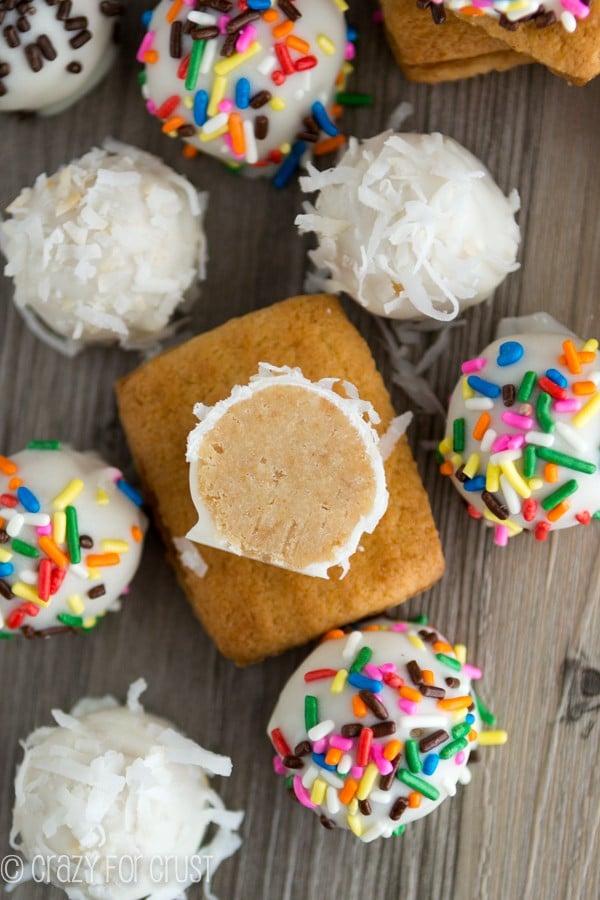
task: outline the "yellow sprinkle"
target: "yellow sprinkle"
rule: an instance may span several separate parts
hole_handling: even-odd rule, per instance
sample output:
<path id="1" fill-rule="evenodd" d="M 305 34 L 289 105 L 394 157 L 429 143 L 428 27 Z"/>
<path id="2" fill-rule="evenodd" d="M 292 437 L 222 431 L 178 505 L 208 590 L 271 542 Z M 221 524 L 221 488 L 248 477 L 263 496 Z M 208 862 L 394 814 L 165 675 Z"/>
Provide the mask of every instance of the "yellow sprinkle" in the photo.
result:
<path id="1" fill-rule="evenodd" d="M 600 412 L 600 393 L 596 393 L 582 408 L 582 409 L 573 416 L 572 423 L 575 427 L 580 428 L 587 424 L 588 421 L 594 416 Z"/>
<path id="2" fill-rule="evenodd" d="M 458 453 L 453 453 L 450 459 L 450 461 L 456 470 L 462 465 L 463 459 L 462 455 Z"/>
<path id="3" fill-rule="evenodd" d="M 12 557 L 13 554 L 7 550 L 1 547 L 0 548 L 0 563 L 5 563 L 9 561 Z"/>
<path id="4" fill-rule="evenodd" d="M 354 67 L 349 61 L 345 61 L 342 67 L 342 71 L 343 75 L 347 77 L 351 75 L 354 71 Z"/>
<path id="5" fill-rule="evenodd" d="M 478 736 L 478 744 L 481 746 L 494 746 L 506 744 L 508 737 L 507 731 L 502 730 L 490 730 L 486 731 L 480 732 Z"/>
<path id="6" fill-rule="evenodd" d="M 599 343 L 597 339 L 588 339 L 584 344 L 582 350 L 585 352 L 596 352 L 598 349 Z"/>
<path id="7" fill-rule="evenodd" d="M 348 675 L 348 671 L 345 669 L 340 669 L 335 676 L 331 685 L 330 690 L 331 693 L 338 694 L 342 693 L 345 687 Z"/>
<path id="8" fill-rule="evenodd" d="M 66 539 L 66 513 L 62 510 L 58 510 L 53 513 L 52 524 L 52 534 L 54 542 L 58 545 L 63 544 Z"/>
<path id="9" fill-rule="evenodd" d="M 194 100 L 192 96 L 190 95 L 186 95 L 183 99 L 183 104 L 186 108 L 191 109 L 192 109 L 194 104 Z"/>
<path id="10" fill-rule="evenodd" d="M 416 635 L 412 634 L 408 634 L 408 639 L 417 649 L 424 650 L 425 646 L 424 642 Z"/>
<path id="11" fill-rule="evenodd" d="M 358 811 L 358 801 L 356 797 L 354 797 L 348 805 L 349 813 L 350 815 L 355 816 Z"/>
<path id="12" fill-rule="evenodd" d="M 85 610 L 85 604 L 83 600 L 80 595 L 76 594 L 71 594 L 67 599 L 67 603 L 71 611 L 76 615 L 82 615 Z"/>
<path id="13" fill-rule="evenodd" d="M 103 552 L 127 553 L 129 549 L 129 545 L 127 541 L 115 539 L 106 539 L 100 541 L 100 545 Z"/>
<path id="14" fill-rule="evenodd" d="M 451 436 L 447 436 L 439 443 L 438 448 L 439 452 L 444 456 L 452 452 L 453 446 L 453 441 Z"/>
<path id="15" fill-rule="evenodd" d="M 270 107 L 275 111 L 283 111 L 286 107 L 286 103 L 283 98 L 278 96 L 273 96 L 269 102 Z"/>
<path id="16" fill-rule="evenodd" d="M 317 44 L 323 51 L 327 55 L 333 55 L 336 49 L 335 45 L 331 39 L 327 36 L 323 34 L 319 34 L 317 37 Z"/>
<path id="17" fill-rule="evenodd" d="M 535 492 L 542 489 L 544 485 L 543 479 L 536 477 L 527 480 L 527 483 L 532 492 Z"/>
<path id="18" fill-rule="evenodd" d="M 455 644 L 454 647 L 454 651 L 457 658 L 461 664 L 465 664 L 467 657 L 467 647 L 463 644 Z"/>
<path id="19" fill-rule="evenodd" d="M 509 460 L 510 461 L 500 462 L 500 469 L 510 484 L 519 495 L 525 499 L 529 498 L 531 495 L 531 490 L 528 485 L 516 469 L 514 462 Z"/>
<path id="20" fill-rule="evenodd" d="M 369 763 L 366 768 L 361 779 L 357 790 L 356 797 L 359 800 L 363 800 L 367 798 L 373 788 L 379 773 L 377 766 L 373 763 Z"/>
<path id="21" fill-rule="evenodd" d="M 209 103 L 207 109 L 207 113 L 209 117 L 215 116 L 219 110 L 218 111 L 219 104 L 224 97 L 227 85 L 227 78 L 219 76 L 214 79 L 214 81 Z"/>
<path id="22" fill-rule="evenodd" d="M 343 0 L 334 0 L 335 5 L 343 12 L 345 13 L 349 8 L 348 4 Z"/>
<path id="23" fill-rule="evenodd" d="M 229 129 L 228 124 L 208 134 L 201 132 L 199 134 L 199 139 L 203 142 L 208 142 L 216 139 L 224 134 L 228 133 Z"/>
<path id="24" fill-rule="evenodd" d="M 474 397 L 475 393 L 469 384 L 466 376 L 462 378 L 461 384 L 462 396 L 464 400 L 470 399 Z"/>
<path id="25" fill-rule="evenodd" d="M 349 828 L 357 837 L 361 836 L 363 831 L 361 821 L 357 816 L 353 815 L 347 815 L 346 820 Z"/>
<path id="26" fill-rule="evenodd" d="M 102 573 L 100 569 L 88 567 L 88 578 L 91 580 L 98 580 L 102 577 Z"/>
<path id="27" fill-rule="evenodd" d="M 469 457 L 465 465 L 463 470 L 465 475 L 469 478 L 473 478 L 477 473 L 479 466 L 480 458 L 478 454 L 472 453 Z"/>
<path id="28" fill-rule="evenodd" d="M 291 149 L 291 145 L 287 142 L 280 145 L 279 149 L 282 154 L 282 155 L 286 156 L 290 153 Z"/>
<path id="29" fill-rule="evenodd" d="M 517 535 L 523 531 L 523 528 L 516 523 L 509 519 L 501 520 L 492 513 L 489 509 L 485 508 L 483 514 L 485 519 L 496 524 L 505 525 L 508 529 L 511 536 Z"/>
<path id="30" fill-rule="evenodd" d="M 96 493 L 96 501 L 99 505 L 104 506 L 109 504 L 109 496 L 106 490 L 99 487 Z"/>
<path id="31" fill-rule="evenodd" d="M 321 778 L 316 778 L 312 786 L 310 798 L 312 802 L 320 806 L 324 800 L 327 787 L 327 783 Z"/>
<path id="32" fill-rule="evenodd" d="M 55 509 L 64 510 L 68 505 L 72 504 L 80 493 L 84 486 L 82 479 L 73 479 L 63 490 L 60 494 L 55 497 L 52 504 Z"/>
<path id="33" fill-rule="evenodd" d="M 261 45 L 255 40 L 247 50 L 241 53 L 237 53 L 228 58 L 223 59 L 214 65 L 213 70 L 217 76 L 225 76 L 258 53 L 261 49 Z M 211 114 L 209 105 L 209 115 Z"/>
<path id="34" fill-rule="evenodd" d="M 40 598 L 34 588 L 22 582 L 19 581 L 10 586 L 14 595 L 20 598 L 33 603 L 44 608 L 48 606 L 50 601 L 45 601 Z"/>
<path id="35" fill-rule="evenodd" d="M 82 622 L 84 628 L 92 628 L 96 625 L 97 621 L 97 617 L 93 616 L 87 618 L 83 620 L 83 624 Z"/>
<path id="36" fill-rule="evenodd" d="M 500 483 L 499 479 L 500 473 L 500 467 L 497 465 L 492 463 L 488 463 L 486 474 L 486 490 L 489 492 L 494 493 L 498 491 L 500 487 Z"/>

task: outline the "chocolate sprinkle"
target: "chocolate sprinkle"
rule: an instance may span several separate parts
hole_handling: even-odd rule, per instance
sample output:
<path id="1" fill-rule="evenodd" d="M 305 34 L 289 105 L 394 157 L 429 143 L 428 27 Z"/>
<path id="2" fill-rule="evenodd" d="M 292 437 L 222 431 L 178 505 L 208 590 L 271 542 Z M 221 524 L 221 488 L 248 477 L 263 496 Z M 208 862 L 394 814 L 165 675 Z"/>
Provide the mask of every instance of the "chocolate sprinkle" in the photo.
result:
<path id="1" fill-rule="evenodd" d="M 265 90 L 261 90 L 250 99 L 250 106 L 255 109 L 260 108 L 268 103 L 272 97 L 272 95 L 269 91 Z"/>
<path id="2" fill-rule="evenodd" d="M 452 676 L 450 676 L 445 678 L 445 682 L 447 686 L 454 689 L 459 687 L 460 685 L 460 681 L 459 679 Z"/>
<path id="3" fill-rule="evenodd" d="M 57 58 L 57 53 L 49 37 L 45 33 L 37 39 L 37 44 L 42 54 L 46 60 L 52 61 Z"/>
<path id="4" fill-rule="evenodd" d="M 368 816 L 372 814 L 372 807 L 368 799 L 358 800 L 358 807 L 362 815 Z"/>
<path id="5" fill-rule="evenodd" d="M 290 769 L 298 769 L 303 768 L 304 764 L 303 760 L 299 757 L 292 754 L 284 756 L 282 761 L 284 766 Z"/>
<path id="6" fill-rule="evenodd" d="M 256 139 L 261 140 L 266 138 L 268 133 L 269 127 L 269 119 L 265 116 L 261 115 L 256 117 L 255 122 L 254 130 Z"/>
<path id="7" fill-rule="evenodd" d="M 446 691 L 442 688 L 434 685 L 430 685 L 423 683 L 419 685 L 419 689 L 422 695 L 426 697 L 438 699 L 444 699 Z"/>
<path id="8" fill-rule="evenodd" d="M 96 599 L 102 596 L 106 593 L 106 589 L 104 584 L 99 584 L 90 589 L 87 593 L 87 596 L 91 599 Z"/>
<path id="9" fill-rule="evenodd" d="M 261 18 L 260 13 L 251 9 L 232 18 L 227 22 L 226 29 L 226 33 L 230 35 L 236 34 L 244 27 L 252 22 Z"/>
<path id="10" fill-rule="evenodd" d="M 43 61 L 41 52 L 37 44 L 30 44 L 25 47 L 24 51 L 28 64 L 33 72 L 39 72 L 43 66 Z"/>
<path id="11" fill-rule="evenodd" d="M 416 660 L 412 660 L 407 663 L 407 670 L 410 677 L 414 685 L 419 686 L 422 681 L 422 671 Z"/>
<path id="12" fill-rule="evenodd" d="M 402 759 L 402 751 L 396 755 L 392 761 L 392 770 L 386 775 L 382 775 L 380 779 L 379 786 L 381 790 L 386 791 L 390 790 L 394 780 L 396 772 Z"/>
<path id="13" fill-rule="evenodd" d="M 307 740 L 305 740 L 296 745 L 294 749 L 294 756 L 301 757 L 309 754 L 312 752 L 312 748 L 311 743 Z"/>
<path id="14" fill-rule="evenodd" d="M 8 582 L 4 580 L 0 579 L 0 593 L 4 598 L 9 600 L 14 598 L 14 595 Z"/>
<path id="15" fill-rule="evenodd" d="M 301 17 L 301 13 L 293 3 L 288 0 L 278 0 L 277 4 L 281 10 L 287 18 L 294 22 Z"/>
<path id="16" fill-rule="evenodd" d="M 390 818 L 394 821 L 397 821 L 402 815 L 407 808 L 409 804 L 407 797 L 399 797 L 395 802 L 392 807 L 389 814 Z"/>
<path id="17" fill-rule="evenodd" d="M 323 814 L 321 814 L 319 820 L 322 826 L 328 830 L 332 830 L 336 828 L 336 826 L 334 822 Z"/>
<path id="18" fill-rule="evenodd" d="M 362 730 L 363 726 L 359 723 L 347 723 L 341 727 L 341 732 L 342 736 L 347 737 L 353 738 L 359 736 Z"/>
<path id="19" fill-rule="evenodd" d="M 183 26 L 181 21 L 176 21 L 171 24 L 169 46 L 170 57 L 174 59 L 180 59 L 182 56 L 182 36 Z"/>
<path id="20" fill-rule="evenodd" d="M 444 730 L 438 730 L 419 740 L 419 750 L 423 753 L 427 753 L 444 742 L 450 739 L 449 734 Z"/>
<path id="21" fill-rule="evenodd" d="M 515 402 L 516 396 L 516 390 L 514 384 L 506 384 L 502 386 L 502 399 L 504 406 L 509 407 L 513 406 Z"/>
<path id="22" fill-rule="evenodd" d="M 389 714 L 386 708 L 376 696 L 373 692 L 365 689 L 359 690 L 359 696 L 372 713 L 378 718 L 384 720 L 388 719 Z"/>
<path id="23" fill-rule="evenodd" d="M 69 632 L 73 633 L 77 633 L 78 629 L 66 625 L 54 626 L 43 629 L 36 630 L 32 626 L 26 625 L 21 628 L 21 632 L 26 639 L 45 638 L 52 637 L 52 636 Z"/>
<path id="24" fill-rule="evenodd" d="M 92 33 L 88 30 L 83 30 L 74 36 L 69 42 L 70 46 L 74 49 L 79 49 L 87 43 L 92 39 Z"/>
<path id="25" fill-rule="evenodd" d="M 380 738 L 388 736 L 396 732 L 396 725 L 394 721 L 390 720 L 372 725 L 371 729 L 375 738 Z"/>
<path id="26" fill-rule="evenodd" d="M 79 74 L 82 70 L 82 64 L 76 61 L 73 61 L 66 66 L 66 71 L 73 74 Z"/>
<path id="27" fill-rule="evenodd" d="M 3 544 L 8 542 L 9 538 L 8 534 L 4 528 L 0 528 L 0 544 Z"/>
<path id="28" fill-rule="evenodd" d="M 88 534 L 82 534 L 79 538 L 79 543 L 81 548 L 86 549 L 91 549 L 94 545 L 93 539 Z"/>
<path id="29" fill-rule="evenodd" d="M 508 509 L 496 495 L 488 491 L 482 491 L 481 498 L 487 507 L 498 519 L 503 520 L 508 519 L 510 514 Z"/>

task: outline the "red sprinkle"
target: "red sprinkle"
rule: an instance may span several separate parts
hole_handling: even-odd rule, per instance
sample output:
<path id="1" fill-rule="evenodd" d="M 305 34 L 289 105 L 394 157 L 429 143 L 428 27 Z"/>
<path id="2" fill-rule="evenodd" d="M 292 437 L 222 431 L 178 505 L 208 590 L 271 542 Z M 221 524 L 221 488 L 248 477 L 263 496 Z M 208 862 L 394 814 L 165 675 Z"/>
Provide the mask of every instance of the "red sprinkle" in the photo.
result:
<path id="1" fill-rule="evenodd" d="M 189 69 L 190 58 L 191 54 L 187 54 L 182 60 L 178 67 L 177 72 L 177 79 L 183 80 L 187 77 L 188 67 Z"/>
<path id="2" fill-rule="evenodd" d="M 467 509 L 468 514 L 474 519 L 482 519 L 482 513 L 469 503 Z"/>
<path id="3" fill-rule="evenodd" d="M 398 688 L 404 685 L 404 681 L 401 677 L 394 673 L 388 672 L 383 673 L 383 682 L 393 688 Z"/>
<path id="4" fill-rule="evenodd" d="M 274 70 L 271 75 L 271 79 L 275 85 L 279 86 L 283 84 L 286 80 L 285 76 L 282 71 L 278 70 Z"/>
<path id="5" fill-rule="evenodd" d="M 27 601 L 20 605 L 19 609 L 26 615 L 33 617 L 37 616 L 39 614 L 40 608 L 37 604 Z"/>
<path id="6" fill-rule="evenodd" d="M 545 541 L 547 537 L 551 527 L 548 522 L 543 521 L 537 524 L 534 533 L 535 539 L 539 541 Z"/>
<path id="7" fill-rule="evenodd" d="M 590 512 L 586 510 L 576 514 L 576 518 L 579 523 L 583 525 L 589 525 L 591 518 Z"/>
<path id="8" fill-rule="evenodd" d="M 551 395 L 555 399 L 560 400 L 567 399 L 568 393 L 566 389 L 562 388 L 550 379 L 545 376 L 541 376 L 538 380 L 538 385 L 540 389 Z"/>
<path id="9" fill-rule="evenodd" d="M 305 682 L 310 682 L 323 679 L 335 677 L 337 674 L 337 670 L 333 669 L 329 669 L 318 669 L 307 672 L 304 674 L 304 678 Z"/>
<path id="10" fill-rule="evenodd" d="M 53 565 L 50 560 L 45 558 L 40 561 L 38 572 L 38 584 L 37 588 L 39 597 L 43 600 L 47 601 L 50 598 Z"/>
<path id="11" fill-rule="evenodd" d="M 356 765 L 363 767 L 368 764 L 373 738 L 373 730 L 365 726 L 360 733 L 357 749 Z"/>
<path id="12" fill-rule="evenodd" d="M 523 501 L 522 507 L 522 511 L 523 517 L 527 522 L 533 521 L 536 515 L 537 515 L 538 507 L 537 501 L 531 498 L 529 498 Z"/>
<path id="13" fill-rule="evenodd" d="M 170 117 L 181 101 L 179 95 L 172 95 L 160 106 L 156 110 L 155 114 L 159 119 L 164 120 Z"/>
<path id="14" fill-rule="evenodd" d="M 57 593 L 61 586 L 67 574 L 67 568 L 58 568 L 57 566 L 53 566 L 50 583 L 50 595 Z"/>
<path id="15" fill-rule="evenodd" d="M 294 73 L 294 66 L 288 49 L 286 45 L 282 43 L 275 43 L 274 48 L 283 72 L 288 75 Z"/>
<path id="16" fill-rule="evenodd" d="M 7 507 L 12 508 L 16 507 L 18 502 L 17 498 L 12 495 L 8 494 L 2 494 L 0 497 L 0 504 Z"/>
<path id="17" fill-rule="evenodd" d="M 278 753 L 283 757 L 290 755 L 292 755 L 292 751 L 279 728 L 275 728 L 271 733 L 271 739 L 274 746 Z"/>
<path id="18" fill-rule="evenodd" d="M 18 607 L 13 609 L 9 615 L 6 620 L 6 624 L 9 629 L 14 630 L 20 627 L 25 619 L 27 614 L 22 607 Z"/>
<path id="19" fill-rule="evenodd" d="M 299 72 L 308 70 L 313 68 L 317 66 L 318 62 L 316 58 L 312 55 L 308 55 L 298 59 L 294 64 L 295 70 Z"/>

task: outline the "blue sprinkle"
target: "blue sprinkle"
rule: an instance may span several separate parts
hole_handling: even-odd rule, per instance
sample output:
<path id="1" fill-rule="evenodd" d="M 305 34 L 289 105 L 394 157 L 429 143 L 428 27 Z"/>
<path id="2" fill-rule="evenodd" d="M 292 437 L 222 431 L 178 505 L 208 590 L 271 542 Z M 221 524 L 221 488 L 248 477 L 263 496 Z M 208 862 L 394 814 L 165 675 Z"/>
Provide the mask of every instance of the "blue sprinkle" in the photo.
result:
<path id="1" fill-rule="evenodd" d="M 27 512 L 32 513 L 36 513 L 40 511 L 41 506 L 37 497 L 27 488 L 21 485 L 17 490 L 17 496 L 20 502 Z"/>
<path id="2" fill-rule="evenodd" d="M 486 477 L 483 475 L 479 475 L 467 480 L 462 485 L 465 491 L 470 492 L 480 492 L 485 490 L 486 482 Z"/>
<path id="3" fill-rule="evenodd" d="M 495 399 L 501 395 L 501 387 L 491 382 L 485 380 L 476 375 L 472 375 L 467 377 L 467 382 L 472 389 L 481 394 L 491 399 Z"/>
<path id="4" fill-rule="evenodd" d="M 352 26 L 348 26 L 346 32 L 347 40 L 352 43 L 356 41 L 358 37 L 358 30 Z"/>
<path id="5" fill-rule="evenodd" d="M 126 481 L 123 479 L 119 479 L 116 483 L 117 488 L 131 500 L 136 506 L 142 506 L 143 502 L 143 498 L 140 492 Z"/>
<path id="6" fill-rule="evenodd" d="M 271 8 L 271 0 L 248 0 L 247 5 L 249 9 L 257 11 L 261 11 L 266 10 Z"/>
<path id="7" fill-rule="evenodd" d="M 497 362 L 498 366 L 505 367 L 516 363 L 524 356 L 524 349 L 521 343 L 514 341 L 509 341 L 501 344 L 499 350 L 499 354 L 497 358 Z"/>
<path id="8" fill-rule="evenodd" d="M 280 189 L 284 187 L 289 183 L 300 164 L 300 161 L 306 149 L 306 143 L 302 141 L 296 141 L 292 146 L 291 151 L 288 156 L 284 159 L 272 181 L 274 187 Z"/>
<path id="9" fill-rule="evenodd" d="M 0 577 L 6 577 L 14 573 L 14 567 L 12 563 L 6 562 L 8 563 L 0 563 Z"/>
<path id="10" fill-rule="evenodd" d="M 472 724 L 471 725 L 475 723 L 475 716 L 471 713 L 470 713 L 466 715 L 465 720 L 468 724 Z"/>
<path id="11" fill-rule="evenodd" d="M 568 388 L 568 381 L 566 377 L 560 372 L 553 368 L 551 368 L 546 371 L 546 377 L 562 388 Z"/>
<path id="12" fill-rule="evenodd" d="M 248 108 L 251 94 L 251 88 L 249 80 L 244 77 L 238 79 L 235 90 L 235 101 L 238 108 L 243 109 Z"/>
<path id="13" fill-rule="evenodd" d="M 207 119 L 207 110 L 209 102 L 209 98 L 208 93 L 204 90 L 198 90 L 195 95 L 194 99 L 193 114 L 195 124 L 199 127 L 203 126 Z"/>
<path id="14" fill-rule="evenodd" d="M 368 690 L 374 693 L 378 693 L 382 691 L 383 683 L 365 676 L 358 673 L 351 673 L 348 677 L 348 683 L 355 687 Z"/>
<path id="15" fill-rule="evenodd" d="M 336 771 L 336 766 L 332 765 L 326 763 L 324 754 L 311 753 L 312 759 L 318 766 L 329 771 Z"/>
<path id="16" fill-rule="evenodd" d="M 149 25 L 153 14 L 153 10 L 148 10 L 143 12 L 141 16 L 141 22 L 146 29 Z"/>
<path id="17" fill-rule="evenodd" d="M 423 761 L 423 773 L 428 776 L 430 776 L 434 773 L 437 768 L 439 761 L 439 755 L 435 753 L 430 753 L 432 754 L 427 755 Z"/>
<path id="18" fill-rule="evenodd" d="M 335 124 L 331 120 L 323 104 L 319 101 L 315 101 L 312 105 L 311 110 L 315 120 L 320 129 L 333 138 L 338 135 L 339 131 Z"/>

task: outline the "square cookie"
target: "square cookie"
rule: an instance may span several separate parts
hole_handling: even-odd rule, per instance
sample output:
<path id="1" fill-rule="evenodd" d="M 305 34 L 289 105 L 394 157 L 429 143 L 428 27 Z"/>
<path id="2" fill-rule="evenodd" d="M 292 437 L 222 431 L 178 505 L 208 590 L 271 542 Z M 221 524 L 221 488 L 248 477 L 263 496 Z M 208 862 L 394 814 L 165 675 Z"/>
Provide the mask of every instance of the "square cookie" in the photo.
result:
<path id="1" fill-rule="evenodd" d="M 192 408 L 197 401 L 210 405 L 227 397 L 236 384 L 246 384 L 262 362 L 301 368 L 306 378 L 338 377 L 352 382 L 382 417 L 378 432 L 383 435 L 395 413 L 388 394 L 365 341 L 345 316 L 337 299 L 324 295 L 296 297 L 233 320 L 147 362 L 116 384 L 120 418 L 157 524 L 166 543 L 168 556 L 197 617 L 223 654 L 243 666 L 311 640 L 331 628 L 379 612 L 429 588 L 442 574 L 444 566 L 440 543 L 427 498 L 406 438 L 402 437 L 385 463 L 390 500 L 388 509 L 372 535 L 365 534 L 361 542 L 364 551 L 353 554 L 349 573 L 341 580 L 325 580 L 291 572 L 219 550 L 196 545 L 207 567 L 203 576 L 184 563 L 173 541 L 184 536 L 198 519 L 189 493 L 185 439 L 196 423 Z"/>

